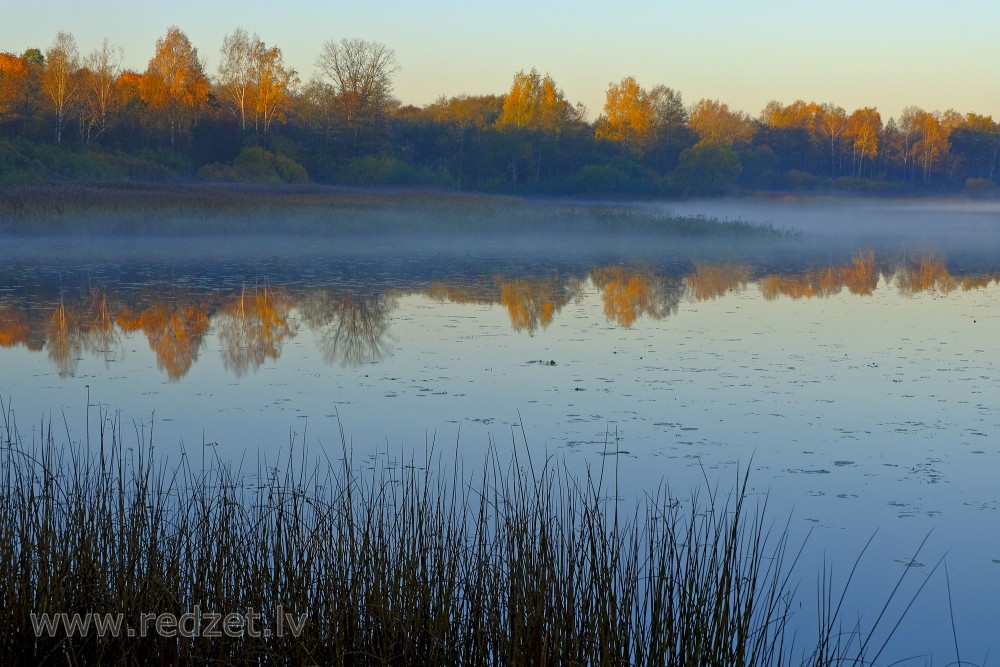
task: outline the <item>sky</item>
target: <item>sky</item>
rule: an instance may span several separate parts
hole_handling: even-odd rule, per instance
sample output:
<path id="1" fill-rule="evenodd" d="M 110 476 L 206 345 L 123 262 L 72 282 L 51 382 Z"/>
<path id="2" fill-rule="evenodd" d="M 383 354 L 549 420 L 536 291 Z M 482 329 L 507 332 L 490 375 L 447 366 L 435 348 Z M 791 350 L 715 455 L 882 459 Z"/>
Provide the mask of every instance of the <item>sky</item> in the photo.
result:
<path id="1" fill-rule="evenodd" d="M 850 111 L 865 106 L 877 106 L 884 120 L 899 116 L 905 107 L 980 113 L 1000 120 L 1000 3 L 995 0 L 844 0 L 823 2 L 780 0 L 620 0 L 597 3 L 586 0 L 512 0 L 502 3 L 448 0 L 285 1 L 263 0 L 143 0 L 45 0 L 12 2 L 0 12 L 0 50 L 19 54 L 31 46 L 46 50 L 59 30 L 73 34 L 82 56 L 98 47 L 105 38 L 123 49 L 125 67 L 143 71 L 159 38 L 174 24 L 185 32 L 205 62 L 208 74 L 216 75 L 222 38 L 239 26 L 282 49 L 287 64 L 298 71 L 303 82 L 315 75 L 315 62 L 325 41 L 356 38 L 382 42 L 394 50 L 400 69 L 395 78 L 394 94 L 405 104 L 423 106 L 442 96 L 506 93 L 516 72 L 533 68 L 551 75 L 571 103 L 583 102 L 591 120 L 600 115 L 608 85 L 630 75 L 646 88 L 662 84 L 679 91 L 688 106 L 703 98 L 717 99 L 756 117 L 770 100 L 832 102 Z"/>

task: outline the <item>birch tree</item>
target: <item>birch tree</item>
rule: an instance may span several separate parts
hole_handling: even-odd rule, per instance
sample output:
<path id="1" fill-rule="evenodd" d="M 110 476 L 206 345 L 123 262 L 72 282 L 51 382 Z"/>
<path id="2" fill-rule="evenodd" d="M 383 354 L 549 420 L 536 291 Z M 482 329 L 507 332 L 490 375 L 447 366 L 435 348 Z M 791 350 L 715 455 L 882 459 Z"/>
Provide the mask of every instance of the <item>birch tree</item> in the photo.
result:
<path id="1" fill-rule="evenodd" d="M 113 112 L 117 98 L 116 91 L 117 80 L 121 72 L 122 50 L 112 46 L 106 38 L 101 45 L 85 58 L 85 111 L 83 121 L 85 143 L 89 143 L 108 130 L 110 116 Z"/>
<path id="2" fill-rule="evenodd" d="M 52 45 L 45 53 L 45 66 L 42 78 L 42 90 L 51 101 L 55 119 L 55 137 L 57 145 L 61 142 L 70 107 L 78 91 L 79 85 L 77 75 L 79 68 L 79 55 L 75 40 L 71 34 L 60 31 Z"/>

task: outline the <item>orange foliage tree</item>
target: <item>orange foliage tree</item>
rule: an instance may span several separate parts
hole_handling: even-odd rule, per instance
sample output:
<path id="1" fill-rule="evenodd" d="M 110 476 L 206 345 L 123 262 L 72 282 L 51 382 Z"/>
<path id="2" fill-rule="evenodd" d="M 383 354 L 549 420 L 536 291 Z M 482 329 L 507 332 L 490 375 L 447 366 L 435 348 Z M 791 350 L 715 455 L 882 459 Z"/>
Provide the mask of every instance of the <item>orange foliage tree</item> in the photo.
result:
<path id="1" fill-rule="evenodd" d="M 171 148 L 175 147 L 177 138 L 187 136 L 197 121 L 199 112 L 207 100 L 209 91 L 209 84 L 197 51 L 179 28 L 173 26 L 168 29 L 166 36 L 157 40 L 155 54 L 149 62 L 145 74 L 142 78 L 140 92 L 142 99 L 158 123 L 168 130 Z"/>
<path id="2" fill-rule="evenodd" d="M 754 121 L 744 112 L 731 111 L 726 103 L 715 100 L 702 99 L 692 109 L 689 122 L 691 129 L 699 136 L 699 144 L 715 143 L 731 147 L 737 144 L 746 144 L 752 140 L 755 130 Z"/>

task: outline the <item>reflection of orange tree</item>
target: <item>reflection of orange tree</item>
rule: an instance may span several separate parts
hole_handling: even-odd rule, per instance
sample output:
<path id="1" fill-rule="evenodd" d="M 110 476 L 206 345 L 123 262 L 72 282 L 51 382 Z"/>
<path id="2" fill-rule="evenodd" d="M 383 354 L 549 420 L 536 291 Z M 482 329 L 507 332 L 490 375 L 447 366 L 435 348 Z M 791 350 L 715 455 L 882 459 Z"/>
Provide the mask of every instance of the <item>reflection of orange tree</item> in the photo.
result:
<path id="1" fill-rule="evenodd" d="M 26 312 L 8 304 L 2 304 L 0 308 L 0 347 L 12 347 L 18 345 L 28 345 L 29 341 L 30 328 Z"/>
<path id="2" fill-rule="evenodd" d="M 895 277 L 896 283 L 901 293 L 905 295 L 911 295 L 932 289 L 944 293 L 949 293 L 959 286 L 959 281 L 950 274 L 943 261 L 934 257 L 922 258 L 916 267 L 904 265 L 898 268 Z"/>
<path id="3" fill-rule="evenodd" d="M 151 349 L 156 355 L 158 369 L 167 371 L 170 381 L 177 381 L 188 372 L 196 359 L 209 325 L 208 309 L 204 304 L 184 304 L 175 299 L 173 302 L 155 301 L 137 315 L 127 306 L 122 306 L 118 316 L 118 323 L 122 331 L 128 332 L 141 330 L 146 334 Z"/>
<path id="4" fill-rule="evenodd" d="M 240 296 L 228 305 L 222 308 L 217 323 L 219 335 L 224 345 L 223 358 L 225 367 L 239 376 L 262 365 L 267 358 L 276 359 L 280 354 L 280 348 L 285 339 L 295 333 L 293 326 L 289 323 L 290 298 L 284 293 L 265 287 L 241 291 Z"/>
<path id="5" fill-rule="evenodd" d="M 654 319 L 660 319 L 676 312 L 681 298 L 684 296 L 686 288 L 683 280 L 656 276 L 649 271 L 629 270 L 619 266 L 596 268 L 592 274 L 593 283 L 602 293 L 605 317 L 624 327 L 630 327 L 640 316 L 645 315 Z"/>
<path id="6" fill-rule="evenodd" d="M 338 362 L 343 366 L 356 366 L 367 361 L 376 362 L 388 356 L 388 318 L 396 306 L 397 300 L 394 294 L 381 292 L 363 293 L 340 292 L 330 289 L 312 291 L 298 303 L 304 325 L 316 332 L 318 346 L 327 364 Z"/>
<path id="7" fill-rule="evenodd" d="M 771 300 L 784 296 L 795 299 L 818 297 L 827 297 L 838 293 L 846 286 L 852 293 L 860 295 L 869 295 L 873 293 L 878 284 L 879 274 L 875 266 L 874 253 L 869 251 L 856 256 L 850 265 L 812 270 L 800 275 L 780 274 L 770 274 L 763 277 L 759 282 L 761 292 L 765 299 Z"/>
<path id="8" fill-rule="evenodd" d="M 929 290 L 936 290 L 943 293 L 948 293 L 960 287 L 965 291 L 984 288 L 992 282 L 1000 282 L 1000 275 L 983 273 L 977 274 L 969 274 L 961 277 L 952 275 L 948 270 L 943 260 L 931 256 L 921 259 L 916 266 L 902 266 L 897 268 L 895 276 L 896 283 L 901 293 L 909 295 Z"/>
<path id="9" fill-rule="evenodd" d="M 467 283 L 459 284 L 436 282 L 426 288 L 425 295 L 440 302 L 482 304 L 494 304 L 500 300 L 494 283 L 488 285 Z"/>
<path id="10" fill-rule="evenodd" d="M 687 286 L 693 298 L 699 301 L 711 300 L 723 296 L 730 291 L 745 288 L 751 274 L 749 266 L 728 264 L 718 265 L 710 265 L 697 263 L 695 272 L 686 278 Z"/>
<path id="11" fill-rule="evenodd" d="M 578 278 L 563 278 L 557 276 L 551 277 L 503 279 L 498 277 L 495 281 L 500 291 L 500 301 L 508 310 L 513 330 L 534 333 L 539 327 L 546 328 L 551 322 L 554 315 L 580 292 L 581 282 Z"/>
<path id="12" fill-rule="evenodd" d="M 861 295 L 870 295 L 874 293 L 879 281 L 879 273 L 876 269 L 874 251 L 867 251 L 854 258 L 851 265 L 840 269 L 845 285 L 851 293 Z"/>

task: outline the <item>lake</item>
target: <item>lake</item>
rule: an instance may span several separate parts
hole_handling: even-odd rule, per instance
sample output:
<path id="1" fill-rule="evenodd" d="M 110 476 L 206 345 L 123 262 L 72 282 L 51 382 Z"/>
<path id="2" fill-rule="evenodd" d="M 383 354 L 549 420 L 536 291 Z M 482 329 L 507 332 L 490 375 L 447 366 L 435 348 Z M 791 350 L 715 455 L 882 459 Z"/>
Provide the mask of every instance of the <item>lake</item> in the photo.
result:
<path id="1" fill-rule="evenodd" d="M 995 204 L 947 202 L 754 201 L 671 204 L 671 211 L 769 222 L 802 233 L 797 239 L 717 239 L 547 230 L 426 236 L 418 233 L 311 237 L 272 234 L 261 236 L 0 238 L 0 394 L 28 438 L 45 421 L 65 422 L 73 443 L 81 443 L 102 410 L 114 411 L 140 434 L 152 429 L 158 453 L 250 461 L 273 460 L 302 442 L 340 452 L 342 432 L 360 465 L 421 459 L 428 448 L 477 468 L 491 442 L 503 451 L 526 447 L 539 462 L 549 456 L 578 472 L 612 467 L 623 507 L 664 483 L 681 498 L 707 483 L 726 492 L 749 466 L 751 487 L 779 531 L 787 524 L 794 545 L 809 537 L 798 565 L 802 623 L 813 622 L 816 580 L 825 561 L 840 586 L 871 535 L 876 534 L 847 593 L 845 623 L 870 627 L 902 571 L 910 571 L 902 595 L 889 613 L 897 616 L 939 560 L 945 558 L 890 639 L 885 656 L 955 661 L 948 587 L 962 660 L 984 661 L 1000 623 L 1000 496 L 996 493 L 1000 453 L 1000 217 Z"/>

